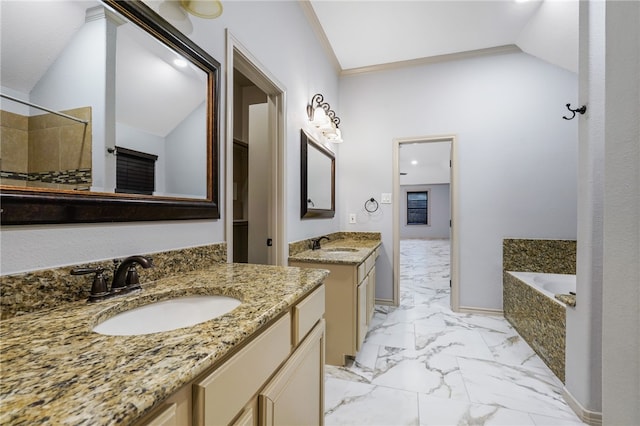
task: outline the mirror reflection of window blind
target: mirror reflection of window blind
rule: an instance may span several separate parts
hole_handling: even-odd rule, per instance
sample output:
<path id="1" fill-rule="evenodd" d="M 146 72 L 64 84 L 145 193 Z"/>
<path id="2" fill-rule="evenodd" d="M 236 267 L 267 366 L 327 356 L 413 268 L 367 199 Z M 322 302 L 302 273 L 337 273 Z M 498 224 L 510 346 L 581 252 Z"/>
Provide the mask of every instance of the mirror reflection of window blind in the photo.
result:
<path id="1" fill-rule="evenodd" d="M 155 190 L 155 163 L 158 156 L 121 147 L 116 147 L 116 187 L 115 192 L 120 193 L 126 193 L 152 195 Z"/>

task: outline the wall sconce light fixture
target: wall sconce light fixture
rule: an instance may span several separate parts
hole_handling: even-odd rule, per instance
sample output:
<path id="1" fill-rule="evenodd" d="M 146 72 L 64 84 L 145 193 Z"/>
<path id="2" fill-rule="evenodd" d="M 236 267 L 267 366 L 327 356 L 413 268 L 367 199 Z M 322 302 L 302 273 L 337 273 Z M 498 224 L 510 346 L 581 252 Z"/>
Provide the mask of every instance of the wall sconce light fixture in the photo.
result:
<path id="1" fill-rule="evenodd" d="M 307 105 L 307 114 L 309 118 L 310 124 L 317 128 L 324 136 L 329 141 L 335 143 L 343 143 L 341 132 L 339 128 L 340 119 L 331 108 L 329 104 L 325 102 L 323 95 L 318 93 L 313 96 L 309 105 Z"/>

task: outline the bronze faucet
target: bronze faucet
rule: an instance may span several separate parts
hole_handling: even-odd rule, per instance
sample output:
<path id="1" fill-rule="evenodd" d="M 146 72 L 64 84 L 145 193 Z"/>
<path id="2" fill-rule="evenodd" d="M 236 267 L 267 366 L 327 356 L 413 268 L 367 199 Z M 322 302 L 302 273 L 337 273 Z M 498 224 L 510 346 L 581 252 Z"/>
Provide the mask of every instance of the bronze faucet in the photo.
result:
<path id="1" fill-rule="evenodd" d="M 140 264 L 144 269 L 153 267 L 153 263 L 151 259 L 143 256 L 130 256 L 121 261 L 114 259 L 114 273 L 112 283 L 109 291 L 107 288 L 106 280 L 103 274 L 104 268 L 100 267 L 92 268 L 78 268 L 71 270 L 71 275 L 80 275 L 92 273 L 96 274 L 94 278 L 88 302 L 92 302 L 99 301 L 136 290 L 141 289 L 138 274 L 135 267 L 136 264 Z"/>
<path id="2" fill-rule="evenodd" d="M 126 258 L 118 264 L 115 270 L 111 286 L 111 293 L 117 293 L 123 291 L 130 291 L 140 289 L 139 278 L 135 266 L 136 263 L 141 265 L 145 269 L 152 267 L 153 264 L 151 259 L 143 256 L 135 255 L 137 256 L 131 256 Z"/>
<path id="3" fill-rule="evenodd" d="M 311 239 L 312 245 L 311 249 L 313 250 L 317 250 L 321 249 L 321 245 L 320 243 L 322 239 L 331 240 L 326 236 L 322 236 L 322 237 Z"/>

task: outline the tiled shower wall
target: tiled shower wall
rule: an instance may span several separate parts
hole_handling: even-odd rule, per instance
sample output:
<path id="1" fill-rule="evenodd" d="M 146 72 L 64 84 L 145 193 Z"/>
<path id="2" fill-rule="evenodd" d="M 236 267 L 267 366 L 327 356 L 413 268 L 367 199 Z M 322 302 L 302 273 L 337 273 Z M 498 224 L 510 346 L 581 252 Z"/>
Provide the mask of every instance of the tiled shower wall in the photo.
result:
<path id="1" fill-rule="evenodd" d="M 91 110 L 90 106 L 63 111 L 67 114 L 90 122 L 86 125 L 52 114 L 45 114 L 28 117 L 6 111 L 0 111 L 0 183 L 14 186 L 82 190 L 88 190 L 91 184 L 92 141 Z"/>

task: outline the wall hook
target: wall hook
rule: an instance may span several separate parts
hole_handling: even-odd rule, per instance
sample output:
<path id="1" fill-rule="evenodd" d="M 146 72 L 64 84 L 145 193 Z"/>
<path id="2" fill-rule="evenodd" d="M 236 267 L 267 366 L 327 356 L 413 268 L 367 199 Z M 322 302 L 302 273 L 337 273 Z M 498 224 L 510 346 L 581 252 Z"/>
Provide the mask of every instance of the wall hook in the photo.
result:
<path id="1" fill-rule="evenodd" d="M 576 112 L 582 115 L 586 112 L 586 105 L 584 105 L 579 108 L 575 109 L 571 109 L 570 105 L 571 105 L 569 102 L 566 106 L 569 111 L 572 112 L 572 116 L 570 117 L 563 116 L 562 118 L 566 120 L 571 120 L 575 118 Z"/>

